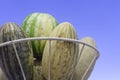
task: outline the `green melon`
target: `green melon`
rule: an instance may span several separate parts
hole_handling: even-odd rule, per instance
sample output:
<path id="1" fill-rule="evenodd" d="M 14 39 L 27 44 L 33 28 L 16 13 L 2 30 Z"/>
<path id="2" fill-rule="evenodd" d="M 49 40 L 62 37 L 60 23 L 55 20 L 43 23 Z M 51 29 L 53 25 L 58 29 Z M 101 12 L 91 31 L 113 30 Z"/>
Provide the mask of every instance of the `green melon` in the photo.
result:
<path id="1" fill-rule="evenodd" d="M 25 32 L 30 36 L 28 37 L 48 37 L 52 30 L 57 26 L 57 22 L 54 17 L 49 14 L 45 13 L 39 13 L 35 12 L 37 13 L 33 13 L 26 17 L 23 23 L 23 28 Z M 33 41 L 32 44 L 34 55 L 34 57 L 41 57 L 43 53 L 44 48 L 46 41 L 44 40 L 42 41 Z"/>
<path id="2" fill-rule="evenodd" d="M 27 41 L 29 42 L 23 42 L 15 43 L 16 49 L 16 51 L 15 50 L 14 46 L 11 44 L 12 45 L 8 45 L 1 47 L 0 48 L 0 65 L 3 71 L 8 79 L 9 80 L 24 80 L 21 69 L 19 64 L 18 59 L 16 55 L 16 52 L 17 50 L 17 53 L 20 59 L 20 62 L 22 66 L 24 74 L 25 74 L 26 80 L 33 80 L 33 53 L 32 49 L 31 42 Z M 3 25 L 0 31 L 0 43 L 3 43 L 8 41 L 15 40 L 28 37 L 24 31 L 23 31 L 21 27 L 20 27 L 15 23 L 9 22 L 11 23 L 7 23 Z"/>
<path id="3" fill-rule="evenodd" d="M 77 59 L 78 53 L 78 48 L 77 44 L 71 42 L 65 41 L 58 41 L 54 40 L 56 41 L 51 41 L 51 52 L 50 61 L 49 58 L 49 41 L 46 42 L 48 43 L 46 43 L 43 55 L 42 62 L 42 68 L 43 74 L 46 79 L 48 79 L 48 75 L 49 69 L 48 71 L 49 60 L 51 65 L 50 68 L 50 72 L 51 78 L 49 79 L 54 80 L 70 80 L 68 79 L 72 76 L 72 72 L 74 71 Z M 64 22 L 60 24 L 53 30 L 53 31 L 50 36 L 53 37 L 65 38 L 72 39 L 77 39 L 77 35 L 75 30 L 73 26 L 68 22 Z"/>

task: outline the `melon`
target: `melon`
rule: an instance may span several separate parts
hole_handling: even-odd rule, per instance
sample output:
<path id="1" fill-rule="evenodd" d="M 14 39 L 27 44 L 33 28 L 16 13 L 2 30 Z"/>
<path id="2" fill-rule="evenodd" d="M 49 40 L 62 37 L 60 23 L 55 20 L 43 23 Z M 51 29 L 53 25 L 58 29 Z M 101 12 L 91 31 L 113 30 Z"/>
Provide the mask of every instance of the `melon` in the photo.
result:
<path id="1" fill-rule="evenodd" d="M 65 41 L 60 41 L 54 40 L 56 41 L 51 41 L 51 52 L 49 52 L 49 41 L 46 42 L 48 43 L 46 43 L 43 55 L 42 62 L 42 69 L 44 77 L 47 79 L 49 78 L 48 75 L 49 69 L 48 67 L 50 63 L 50 80 L 69 80 L 69 79 L 71 76 L 75 68 L 76 63 L 78 54 L 78 47 L 76 43 Z M 73 26 L 73 25 L 68 22 L 64 22 L 60 24 L 53 30 L 53 31 L 50 35 L 50 37 L 64 38 L 69 39 L 75 39 L 76 41 L 77 37 L 77 34 Z M 49 53 L 51 53 L 50 58 L 49 57 Z"/>
<path id="2" fill-rule="evenodd" d="M 52 15 L 45 13 L 40 13 L 36 12 L 34 13 L 33 13 L 27 16 L 24 21 L 22 26 L 23 30 L 27 33 L 29 37 L 49 37 L 49 35 L 52 31 L 57 25 L 57 21 L 56 20 Z M 34 57 L 38 58 L 42 58 L 41 57 L 43 53 L 44 48 L 46 41 L 44 40 L 40 41 L 32 41 L 32 46 L 34 54 Z"/>
<path id="3" fill-rule="evenodd" d="M 81 44 L 79 45 L 79 59 L 78 59 L 78 63 L 76 67 L 75 72 L 72 80 L 88 80 L 88 79 L 94 68 L 97 59 L 98 58 L 99 54 L 98 54 L 98 51 L 96 51 L 95 49 L 91 48 L 90 46 L 84 45 L 84 48 L 83 48 L 83 44 Z M 80 41 L 88 44 L 96 48 L 96 43 L 93 38 L 90 37 L 85 37 L 80 40 Z M 80 54 L 81 51 L 82 50 L 82 53 Z M 84 49 L 82 50 L 82 48 Z"/>
<path id="4" fill-rule="evenodd" d="M 26 41 L 28 42 L 21 42 L 13 44 L 15 45 L 15 47 L 11 44 L 12 45 L 8 45 L 0 47 L 0 65 L 8 80 L 24 80 L 26 77 L 26 80 L 33 80 L 33 55 L 32 46 L 30 41 Z M 11 22 L 7 22 L 9 23 L 5 23 L 2 27 L 0 31 L 0 43 L 3 43 L 8 41 L 15 40 L 23 38 L 27 38 L 28 37 L 27 35 L 20 26 L 15 23 Z M 23 73 L 24 73 L 25 77 L 23 77 Z M 16 55 L 17 53 L 18 57 Z M 19 62 L 20 60 L 20 64 Z M 21 67 L 20 65 L 21 63 Z M 23 72 L 22 71 L 23 69 Z"/>

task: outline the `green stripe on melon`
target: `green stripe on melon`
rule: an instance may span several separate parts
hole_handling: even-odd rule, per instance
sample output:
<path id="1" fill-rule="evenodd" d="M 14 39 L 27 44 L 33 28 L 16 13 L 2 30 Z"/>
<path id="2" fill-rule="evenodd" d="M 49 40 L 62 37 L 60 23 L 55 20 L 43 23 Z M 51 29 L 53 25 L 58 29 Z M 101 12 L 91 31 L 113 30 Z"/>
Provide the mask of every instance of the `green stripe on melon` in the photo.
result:
<path id="1" fill-rule="evenodd" d="M 25 30 L 25 31 L 28 35 L 30 37 L 49 37 L 49 35 L 53 29 L 57 26 L 57 22 L 54 17 L 49 14 L 45 13 L 39 13 L 35 12 L 37 13 L 33 13 L 27 16 L 24 21 L 23 24 L 23 30 Z M 33 49 L 34 53 L 34 57 L 37 57 L 42 56 L 44 47 L 46 42 L 47 41 L 33 41 L 32 44 Z"/>

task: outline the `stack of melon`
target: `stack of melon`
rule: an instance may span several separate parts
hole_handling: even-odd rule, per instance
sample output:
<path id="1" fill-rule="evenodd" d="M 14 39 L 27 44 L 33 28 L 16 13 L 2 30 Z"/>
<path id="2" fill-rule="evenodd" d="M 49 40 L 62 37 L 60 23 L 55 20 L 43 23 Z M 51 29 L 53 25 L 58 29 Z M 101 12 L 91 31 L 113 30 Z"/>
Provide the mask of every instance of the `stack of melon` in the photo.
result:
<path id="1" fill-rule="evenodd" d="M 62 41 L 64 40 L 59 41 L 55 40 L 51 40 L 51 42 L 48 40 L 35 40 L 33 41 L 21 42 L 10 45 L 5 45 L 7 46 L 0 47 L 0 66 L 2 69 L 1 73 L 2 72 L 3 72 L 0 76 L 4 74 L 6 80 L 49 80 L 47 79 L 54 80 L 87 80 L 92 71 L 93 68 L 95 64 L 95 62 L 98 56 L 97 51 L 87 46 L 85 46 L 82 55 L 81 53 L 82 47 L 83 45 L 75 43 L 76 42 Z M 62 38 L 73 39 L 78 40 L 77 32 L 75 30 L 72 24 L 68 22 L 58 23 L 54 17 L 49 14 L 43 13 L 33 13 L 28 16 L 25 19 L 21 27 L 15 23 L 11 22 L 5 24 L 1 27 L 0 34 L 0 43 L 3 43 L 9 41 L 14 40 L 31 37 L 53 37 Z M 93 39 L 89 37 L 85 38 L 84 38 L 80 41 L 86 42 L 95 47 L 96 47 L 95 43 Z M 90 63 L 95 56 L 95 58 L 94 63 L 90 66 L 89 67 Z M 86 73 L 87 69 L 88 71 L 87 75 Z M 85 78 L 82 77 L 84 76 Z"/>

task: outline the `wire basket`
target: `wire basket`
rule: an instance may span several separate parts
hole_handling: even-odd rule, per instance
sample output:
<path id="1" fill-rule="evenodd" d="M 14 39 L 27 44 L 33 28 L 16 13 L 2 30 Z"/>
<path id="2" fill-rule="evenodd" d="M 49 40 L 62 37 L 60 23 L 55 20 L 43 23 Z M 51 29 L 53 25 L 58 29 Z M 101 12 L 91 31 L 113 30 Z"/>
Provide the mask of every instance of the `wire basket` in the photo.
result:
<path id="1" fill-rule="evenodd" d="M 51 37 L 35 37 L 31 38 L 25 38 L 9 41 L 5 42 L 0 44 L 0 48 L 1 47 L 8 45 L 13 45 L 13 47 L 15 51 L 16 55 L 15 53 L 16 56 L 21 70 L 24 80 L 26 80 L 26 78 L 21 64 L 19 56 L 18 56 L 16 47 L 15 43 L 24 42 L 28 41 L 41 40 L 39 41 L 44 40 L 48 40 L 49 42 L 49 46 L 50 44 L 49 49 L 49 55 L 48 59 L 51 59 L 50 58 L 52 48 L 51 50 L 51 41 L 57 40 L 58 41 L 65 41 L 75 43 L 79 45 L 80 43 L 82 46 L 82 47 L 80 51 L 80 54 L 82 54 L 85 46 L 87 46 L 96 51 L 97 52 L 97 56 L 94 56 L 94 57 L 90 63 L 88 67 L 83 75 L 81 80 L 84 80 L 86 74 L 88 73 L 89 69 L 92 65 L 95 60 L 96 62 L 96 60 L 99 56 L 99 51 L 94 47 L 89 44 L 88 44 L 84 42 L 82 42 L 78 40 L 65 38 Z M 48 68 L 48 80 L 52 80 L 49 78 L 51 77 L 50 74 L 50 66 L 51 64 L 50 65 L 50 60 L 49 61 Z M 70 79 L 71 80 L 72 80 L 73 74 L 74 76 L 75 71 L 73 71 L 72 75 Z M 76 65 L 76 66 L 74 70 L 76 69 L 78 64 L 78 61 Z M 79 55 L 79 59 L 80 57 L 82 55 Z"/>

